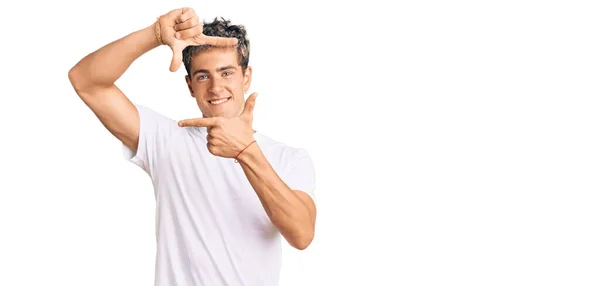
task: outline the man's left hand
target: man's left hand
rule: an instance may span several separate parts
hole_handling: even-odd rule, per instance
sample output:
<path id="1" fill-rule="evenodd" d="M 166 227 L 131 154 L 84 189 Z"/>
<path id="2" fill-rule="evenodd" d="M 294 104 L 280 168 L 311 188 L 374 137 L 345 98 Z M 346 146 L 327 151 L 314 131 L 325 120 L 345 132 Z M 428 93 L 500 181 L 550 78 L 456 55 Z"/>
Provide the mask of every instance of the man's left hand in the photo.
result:
<path id="1" fill-rule="evenodd" d="M 245 149 L 248 145 L 254 141 L 254 131 L 252 127 L 253 118 L 253 114 L 257 93 L 252 93 L 246 101 L 242 114 L 237 117 L 231 118 L 220 117 L 202 118 L 188 119 L 179 121 L 178 125 L 181 127 L 207 127 L 208 132 L 207 141 L 207 148 L 211 154 L 227 158 L 236 158 L 241 151 Z"/>

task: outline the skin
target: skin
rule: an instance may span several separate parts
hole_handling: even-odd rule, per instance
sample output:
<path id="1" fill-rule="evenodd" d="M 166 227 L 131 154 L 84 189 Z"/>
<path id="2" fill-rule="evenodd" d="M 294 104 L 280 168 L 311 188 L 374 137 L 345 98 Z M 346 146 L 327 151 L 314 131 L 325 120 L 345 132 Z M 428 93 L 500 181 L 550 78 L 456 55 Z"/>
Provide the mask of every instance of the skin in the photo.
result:
<path id="1" fill-rule="evenodd" d="M 204 51 L 192 58 L 190 69 L 191 75 L 184 76 L 190 92 L 191 96 L 195 98 L 196 102 L 204 117 L 225 117 L 229 118 L 237 116 L 242 112 L 242 107 L 244 100 L 244 95 L 250 87 L 252 76 L 252 67 L 247 67 L 244 72 L 242 68 L 238 63 L 237 50 L 226 48 L 213 48 L 207 51 Z M 210 104 L 209 101 L 223 98 L 231 98 L 227 102 L 217 105 Z"/>
<path id="2" fill-rule="evenodd" d="M 181 127 L 206 127 L 208 131 L 207 142 L 207 148 L 212 155 L 228 158 L 236 158 L 257 195 L 271 221 L 290 245 L 298 249 L 304 249 L 310 245 L 314 236 L 316 213 L 316 207 L 311 197 L 301 190 L 290 189 L 274 170 L 267 160 L 262 151 L 254 142 L 252 125 L 254 108 L 258 94 L 253 92 L 245 102 L 243 95 L 250 87 L 252 72 L 252 68 L 248 67 L 244 72 L 239 64 L 236 50 L 219 48 L 200 53 L 192 59 L 191 68 L 192 76 L 186 76 L 186 82 L 191 94 L 196 100 L 198 106 L 203 114 L 203 118 L 181 120 L 178 124 Z M 209 101 L 224 98 L 228 99 L 225 103 L 214 105 Z"/>
<path id="3" fill-rule="evenodd" d="M 315 204 L 308 195 L 300 190 L 291 190 L 278 176 L 268 162 L 257 144 L 253 144 L 252 118 L 257 94 L 253 94 L 244 102 L 243 95 L 250 85 L 252 73 L 250 66 L 244 73 L 237 62 L 237 50 L 228 48 L 237 44 L 237 39 L 231 38 L 209 37 L 202 34 L 202 26 L 193 9 L 183 8 L 170 11 L 159 18 L 161 36 L 163 43 L 172 49 L 173 55 L 169 69 L 176 72 L 181 64 L 181 51 L 189 45 L 199 45 L 208 44 L 220 47 L 199 55 L 193 59 L 193 68 L 203 70 L 204 77 L 198 78 L 199 73 L 185 80 L 189 88 L 205 118 L 183 120 L 179 123 L 182 128 L 189 126 L 204 126 L 209 130 L 207 149 L 214 155 L 229 158 L 236 157 L 272 222 L 288 242 L 297 249 L 304 249 L 313 241 L 316 212 Z M 160 45 L 155 34 L 155 26 L 151 25 L 108 44 L 83 58 L 69 72 L 69 79 L 76 93 L 93 112 L 110 133 L 133 151 L 137 151 L 140 127 L 139 116 L 136 108 L 115 83 L 136 59 Z M 227 96 L 231 101 L 221 106 L 210 106 L 208 100 Z"/>

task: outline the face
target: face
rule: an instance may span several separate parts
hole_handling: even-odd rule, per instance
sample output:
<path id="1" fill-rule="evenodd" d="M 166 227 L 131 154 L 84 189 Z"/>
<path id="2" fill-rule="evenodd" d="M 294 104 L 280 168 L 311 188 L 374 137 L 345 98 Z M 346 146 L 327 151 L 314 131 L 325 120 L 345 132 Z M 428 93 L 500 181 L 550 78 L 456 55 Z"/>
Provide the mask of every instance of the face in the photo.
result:
<path id="1" fill-rule="evenodd" d="M 204 117 L 234 117 L 239 115 L 243 111 L 244 103 L 244 93 L 249 90 L 251 79 L 251 67 L 247 67 L 245 72 L 242 72 L 242 67 L 238 64 L 237 49 L 214 48 L 209 50 L 201 52 L 192 59 L 190 67 L 191 76 L 186 76 L 186 81 L 192 96 L 196 99 L 197 104 L 201 111 Z"/>

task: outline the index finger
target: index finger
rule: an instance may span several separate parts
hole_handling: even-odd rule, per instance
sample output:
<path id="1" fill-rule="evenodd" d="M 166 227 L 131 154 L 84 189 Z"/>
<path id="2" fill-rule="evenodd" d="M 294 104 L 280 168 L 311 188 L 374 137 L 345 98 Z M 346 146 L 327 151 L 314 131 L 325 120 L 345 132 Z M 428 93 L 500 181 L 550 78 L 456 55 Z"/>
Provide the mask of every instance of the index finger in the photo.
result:
<path id="1" fill-rule="evenodd" d="M 178 124 L 179 127 L 211 127 L 216 126 L 217 122 L 215 118 L 195 118 L 193 119 L 187 119 L 179 121 Z"/>
<path id="2" fill-rule="evenodd" d="M 195 13 L 195 12 L 192 8 L 186 7 L 181 9 L 181 14 L 176 17 L 175 21 L 177 24 L 185 22 L 190 19 L 197 15 Z"/>
<path id="3" fill-rule="evenodd" d="M 234 46 L 238 44 L 238 39 L 234 37 L 225 37 L 209 36 L 203 35 L 199 41 L 203 45 L 221 46 L 225 47 L 230 46 Z"/>

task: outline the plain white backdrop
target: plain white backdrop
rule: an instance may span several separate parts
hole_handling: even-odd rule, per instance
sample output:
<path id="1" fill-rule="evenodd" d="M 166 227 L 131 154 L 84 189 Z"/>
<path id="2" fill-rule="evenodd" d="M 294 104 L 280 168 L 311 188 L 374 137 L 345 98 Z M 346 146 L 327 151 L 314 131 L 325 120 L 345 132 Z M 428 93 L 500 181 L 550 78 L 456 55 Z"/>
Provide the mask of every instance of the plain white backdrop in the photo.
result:
<path id="1" fill-rule="evenodd" d="M 318 220 L 315 241 L 305 252 L 285 247 L 280 285 L 600 285 L 600 40 L 600 10 L 594 1 L 432 1 L 388 2 L 305 1 L 286 4 L 272 1 L 7 1 L 1 3 L 0 104 L 0 285 L 152 285 L 154 274 L 154 199 L 150 180 L 142 170 L 122 158 L 120 142 L 113 138 L 72 90 L 66 73 L 79 59 L 108 43 L 153 23 L 157 16 L 176 8 L 190 6 L 206 21 L 220 15 L 248 28 L 254 77 L 251 92 L 258 92 L 254 126 L 271 137 L 308 150 L 316 163 Z M 196 116 L 199 112 L 186 90 L 183 65 L 178 72 L 168 72 L 171 50 L 161 46 L 137 60 L 117 83 L 132 100 L 178 120 Z"/>

